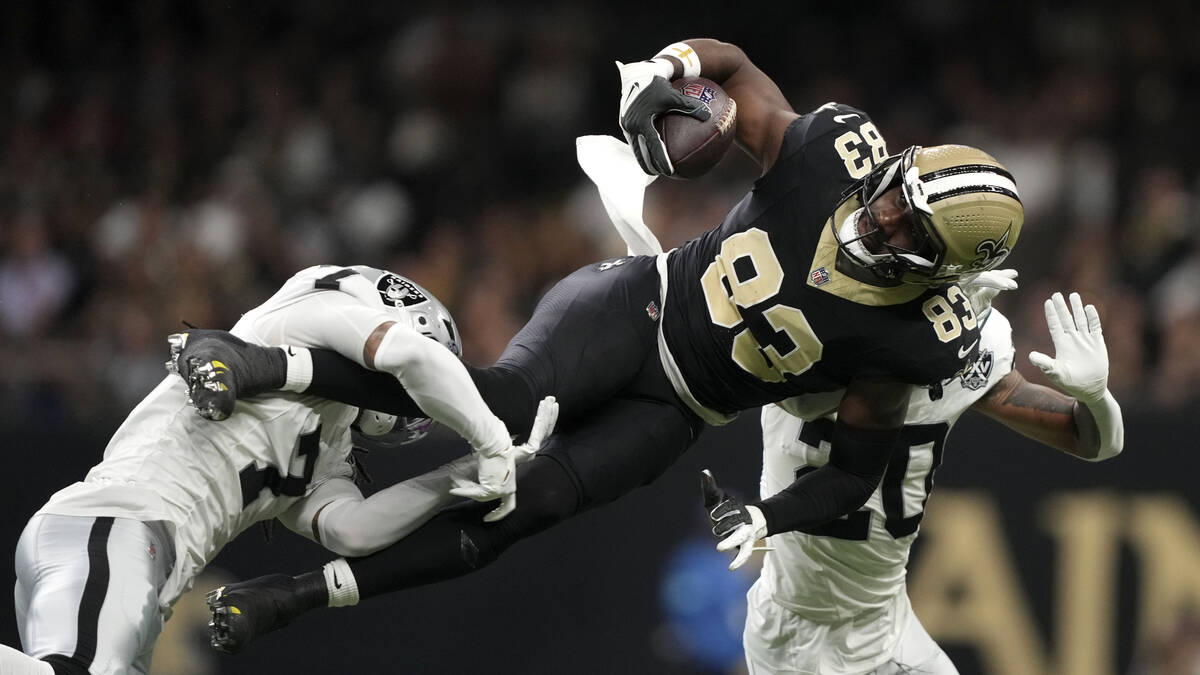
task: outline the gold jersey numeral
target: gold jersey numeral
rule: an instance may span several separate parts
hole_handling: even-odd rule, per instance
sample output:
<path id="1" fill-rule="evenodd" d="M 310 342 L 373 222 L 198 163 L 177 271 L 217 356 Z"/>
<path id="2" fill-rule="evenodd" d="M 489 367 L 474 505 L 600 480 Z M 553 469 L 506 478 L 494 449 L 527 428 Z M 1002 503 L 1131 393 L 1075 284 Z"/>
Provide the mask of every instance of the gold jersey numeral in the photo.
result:
<path id="1" fill-rule="evenodd" d="M 959 337 L 963 329 L 972 330 L 977 327 L 977 319 L 969 300 L 958 286 L 951 286 L 945 297 L 937 295 L 930 298 L 922 305 L 922 310 L 926 318 L 933 324 L 935 332 L 940 341 L 944 343 L 949 342 Z M 961 317 L 952 306 L 951 302 L 958 304 L 963 310 Z"/>
<path id="2" fill-rule="evenodd" d="M 741 311 L 769 300 L 780 291 L 785 273 L 766 232 L 757 227 L 735 234 L 723 240 L 720 252 L 700 278 L 711 321 L 716 325 L 732 329 L 744 323 Z M 734 336 L 731 358 L 743 369 L 766 382 L 783 382 L 784 376 L 803 373 L 821 358 L 823 346 L 800 309 L 777 303 L 763 311 L 764 318 L 776 332 L 785 334 L 793 346 L 782 354 L 774 344 L 762 346 L 746 326 Z"/>

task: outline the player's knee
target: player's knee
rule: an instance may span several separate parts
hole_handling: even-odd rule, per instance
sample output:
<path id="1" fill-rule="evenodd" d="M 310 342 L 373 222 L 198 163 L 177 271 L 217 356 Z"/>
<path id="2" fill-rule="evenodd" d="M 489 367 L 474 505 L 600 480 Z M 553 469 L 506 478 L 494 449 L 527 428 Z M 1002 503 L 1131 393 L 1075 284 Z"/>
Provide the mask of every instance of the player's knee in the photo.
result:
<path id="1" fill-rule="evenodd" d="M 76 658 L 58 654 L 54 654 L 41 658 L 50 665 L 55 675 L 89 675 L 89 670 L 87 665 Z"/>
<path id="2" fill-rule="evenodd" d="M 520 438 L 524 438 L 523 434 L 528 433 L 536 412 L 537 400 L 533 394 L 531 386 L 519 371 L 505 366 L 495 365 L 489 368 L 467 367 L 474 383 L 491 410 L 503 421 L 511 433 L 519 434 Z"/>

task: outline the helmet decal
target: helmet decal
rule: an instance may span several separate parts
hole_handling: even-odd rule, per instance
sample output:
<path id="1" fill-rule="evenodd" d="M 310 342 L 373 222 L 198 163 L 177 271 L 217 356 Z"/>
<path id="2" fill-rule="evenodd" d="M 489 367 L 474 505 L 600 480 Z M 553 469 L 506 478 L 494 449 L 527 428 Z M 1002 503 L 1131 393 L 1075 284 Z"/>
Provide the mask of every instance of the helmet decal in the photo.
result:
<path id="1" fill-rule="evenodd" d="M 428 298 L 417 286 L 408 280 L 391 273 L 385 273 L 378 279 L 377 286 L 382 300 L 385 305 L 396 307 L 402 306 L 407 307 L 427 302 Z"/>
<path id="2" fill-rule="evenodd" d="M 971 262 L 971 269 L 977 271 L 989 270 L 1009 255 L 1010 249 L 1006 246 L 1011 230 L 1011 224 L 999 240 L 989 239 L 981 241 L 976 248 L 976 252 L 981 255 Z"/>

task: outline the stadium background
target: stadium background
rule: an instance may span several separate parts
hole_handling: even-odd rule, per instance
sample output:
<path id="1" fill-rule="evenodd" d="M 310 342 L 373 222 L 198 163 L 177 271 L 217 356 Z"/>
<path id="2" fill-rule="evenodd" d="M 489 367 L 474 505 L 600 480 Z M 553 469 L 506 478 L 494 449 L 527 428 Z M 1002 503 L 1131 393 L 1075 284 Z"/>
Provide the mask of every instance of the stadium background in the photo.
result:
<path id="1" fill-rule="evenodd" d="M 1055 289 L 1076 289 L 1100 308 L 1112 364 L 1110 385 L 1127 414 L 1126 453 L 1100 466 L 1069 460 L 968 413 L 953 434 L 911 566 L 910 585 L 918 613 L 965 673 L 1193 673 L 1200 658 L 1200 504 L 1195 485 L 1200 404 L 1200 183 L 1197 132 L 1200 9 L 1191 3 L 957 3 L 950 0 L 752 8 L 746 3 L 652 6 L 648 3 L 339 3 L 271 2 L 9 3 L 0 18 L 0 423 L 7 444 L 0 579 L 12 579 L 11 552 L 24 521 L 52 492 L 85 474 L 124 415 L 161 377 L 166 335 L 182 323 L 225 328 L 300 267 L 321 262 L 374 264 L 410 275 L 447 302 L 465 333 L 467 359 L 485 364 L 499 353 L 549 284 L 582 264 L 621 253 L 592 189 L 573 161 L 575 135 L 617 132 L 617 60 L 642 59 L 676 38 L 711 36 L 740 44 L 802 112 L 834 99 L 869 110 L 895 151 L 913 143 L 966 142 L 986 148 L 1018 176 L 1028 222 L 1010 263 L 1021 271 L 1021 289 L 996 301 L 1015 324 L 1019 368 L 1036 381 L 1024 353 L 1048 349 L 1040 301 Z M 708 549 L 695 472 L 705 466 L 745 495 L 756 490 L 759 447 L 754 413 L 728 427 L 712 431 L 659 483 L 514 548 L 498 564 L 470 577 L 307 617 L 237 658 L 218 658 L 203 648 L 204 614 L 194 598 L 181 602 L 157 653 L 157 673 L 353 672 L 738 673 L 741 594 L 751 577 L 729 574 Z M 693 182 L 661 181 L 649 189 L 646 218 L 669 247 L 714 225 L 754 179 L 753 165 L 735 152 L 711 175 Z M 269 544 L 253 530 L 225 550 L 199 589 L 229 578 L 310 568 L 329 556 L 279 528 Z M 403 457 L 371 456 L 377 484 L 398 480 L 463 450 L 443 434 Z M 10 604 L 0 602 L 0 642 L 18 644 Z"/>

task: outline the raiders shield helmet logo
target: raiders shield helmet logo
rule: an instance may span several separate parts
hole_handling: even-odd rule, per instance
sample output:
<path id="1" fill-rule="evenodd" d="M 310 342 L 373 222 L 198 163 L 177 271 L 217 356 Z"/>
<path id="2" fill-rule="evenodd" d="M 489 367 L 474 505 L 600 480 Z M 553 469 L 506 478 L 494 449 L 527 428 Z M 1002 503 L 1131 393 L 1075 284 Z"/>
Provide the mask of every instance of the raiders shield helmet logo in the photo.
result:
<path id="1" fill-rule="evenodd" d="M 395 307 L 408 307 L 429 301 L 428 298 L 412 283 L 407 280 L 390 273 L 386 273 L 380 277 L 377 283 L 377 288 L 384 304 Z"/>

